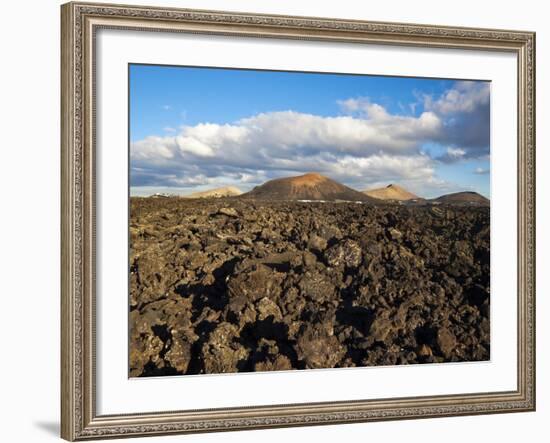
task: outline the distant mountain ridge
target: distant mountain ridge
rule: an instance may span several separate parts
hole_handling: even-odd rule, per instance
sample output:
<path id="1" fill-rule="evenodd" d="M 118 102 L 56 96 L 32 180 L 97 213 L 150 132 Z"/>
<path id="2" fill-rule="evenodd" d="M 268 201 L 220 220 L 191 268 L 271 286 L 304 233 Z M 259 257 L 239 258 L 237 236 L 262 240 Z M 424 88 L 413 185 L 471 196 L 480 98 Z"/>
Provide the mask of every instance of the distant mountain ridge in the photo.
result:
<path id="1" fill-rule="evenodd" d="M 371 197 L 376 198 L 382 200 L 391 200 L 402 201 L 419 199 L 420 197 L 410 192 L 398 185 L 394 184 L 391 184 L 385 187 L 361 191 L 365 194 Z"/>
<path id="2" fill-rule="evenodd" d="M 442 195 L 436 198 L 428 199 L 419 196 L 395 184 L 390 184 L 385 187 L 367 190 L 360 192 L 318 173 L 311 172 L 299 176 L 279 178 L 271 180 L 255 187 L 251 191 L 244 193 L 236 187 L 229 186 L 202 191 L 179 197 L 189 199 L 232 197 L 253 200 L 295 201 L 345 201 L 364 202 L 374 204 L 400 204 L 408 206 L 438 205 L 443 204 L 462 206 L 490 206 L 490 200 L 477 192 L 469 191 L 458 192 Z M 178 194 L 156 193 L 150 198 L 161 198 L 178 197 Z"/>
<path id="3" fill-rule="evenodd" d="M 327 177 L 317 173 L 309 173 L 299 176 L 274 179 L 254 188 L 250 191 L 239 196 L 245 199 L 276 200 L 300 200 L 323 201 L 356 201 L 376 203 L 376 200 L 371 197 L 337 182 Z"/>

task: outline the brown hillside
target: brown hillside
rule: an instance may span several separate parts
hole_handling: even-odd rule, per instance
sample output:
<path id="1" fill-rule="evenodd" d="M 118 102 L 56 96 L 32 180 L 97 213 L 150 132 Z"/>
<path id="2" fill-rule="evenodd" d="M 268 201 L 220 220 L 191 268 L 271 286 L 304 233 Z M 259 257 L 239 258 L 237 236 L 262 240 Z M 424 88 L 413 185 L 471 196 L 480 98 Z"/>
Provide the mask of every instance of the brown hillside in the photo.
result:
<path id="1" fill-rule="evenodd" d="M 490 204 L 490 200 L 476 192 L 456 192 L 458 193 L 447 194 L 439 197 L 431 201 L 438 203 L 443 204 L 475 205 L 482 206 L 487 206 Z"/>
<path id="2" fill-rule="evenodd" d="M 265 200 L 303 200 L 326 201 L 334 201 L 338 200 L 349 201 L 377 202 L 376 200 L 355 190 L 317 173 L 310 173 L 295 177 L 282 178 L 271 180 L 242 195 L 241 198 Z"/>

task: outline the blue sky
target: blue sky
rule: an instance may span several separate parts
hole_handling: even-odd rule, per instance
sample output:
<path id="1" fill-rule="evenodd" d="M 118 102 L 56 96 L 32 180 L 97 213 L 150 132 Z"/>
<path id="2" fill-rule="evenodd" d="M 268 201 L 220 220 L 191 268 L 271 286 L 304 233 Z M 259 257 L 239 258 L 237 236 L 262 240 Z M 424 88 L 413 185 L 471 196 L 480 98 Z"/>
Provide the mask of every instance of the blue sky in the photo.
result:
<path id="1" fill-rule="evenodd" d="M 397 183 L 427 198 L 450 192 L 472 189 L 489 197 L 489 129 L 490 83 L 484 82 L 338 74 L 325 74 L 138 65 L 130 65 L 130 178 L 132 195 L 146 195 L 156 192 L 188 193 L 228 185 L 236 186 L 245 191 L 272 178 L 296 175 L 314 170 L 360 190 Z"/>

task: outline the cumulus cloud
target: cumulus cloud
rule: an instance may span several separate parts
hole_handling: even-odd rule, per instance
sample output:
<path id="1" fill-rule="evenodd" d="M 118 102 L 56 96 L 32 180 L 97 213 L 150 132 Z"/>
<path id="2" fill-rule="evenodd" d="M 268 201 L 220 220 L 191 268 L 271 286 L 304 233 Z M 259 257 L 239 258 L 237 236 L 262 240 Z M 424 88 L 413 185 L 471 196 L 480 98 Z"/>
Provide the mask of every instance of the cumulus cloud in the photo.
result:
<path id="1" fill-rule="evenodd" d="M 195 126 L 184 126 L 179 135 L 162 137 L 154 136 L 132 143 L 131 150 L 132 159 L 153 158 L 156 151 L 161 158 L 184 157 L 186 153 L 201 157 L 215 157 L 226 160 L 255 160 L 260 156 L 267 157 L 274 162 L 288 160 L 304 154 L 311 155 L 327 151 L 335 153 L 362 157 L 384 151 L 399 154 L 416 152 L 423 142 L 436 138 L 441 130 L 441 122 L 435 114 L 427 112 L 417 117 L 390 116 L 384 108 L 378 105 L 372 105 L 367 118 L 357 118 L 352 116 L 324 117 L 290 111 L 263 113 L 240 120 L 233 124 L 222 125 L 211 123 L 199 124 Z"/>
<path id="2" fill-rule="evenodd" d="M 207 184 L 210 179 L 224 177 L 226 182 L 241 179 L 253 183 L 276 175 L 298 173 L 302 171 L 313 170 L 325 173 L 335 178 L 347 178 L 348 183 L 353 179 L 358 185 L 367 181 L 366 177 L 397 177 L 434 171 L 425 166 L 431 160 L 420 152 L 421 144 L 438 136 L 442 123 L 434 113 L 426 112 L 417 117 L 392 116 L 381 105 L 369 104 L 363 108 L 364 116 L 346 116 L 326 117 L 289 111 L 262 113 L 225 125 L 204 123 L 193 126 L 184 126 L 178 135 L 151 136 L 131 144 L 132 182 L 133 186 L 180 186 L 198 184 Z"/>
<path id="3" fill-rule="evenodd" d="M 444 163 L 453 163 L 462 159 L 467 156 L 467 152 L 465 149 L 452 147 L 447 147 L 446 152 L 442 155 L 436 157 L 436 159 Z"/>
<path id="4" fill-rule="evenodd" d="M 174 149 L 176 145 L 174 137 L 169 137 L 149 136 L 142 140 L 132 143 L 131 148 L 131 158 L 137 160 L 147 160 L 154 162 L 165 159 L 171 159 L 175 157 Z"/>
<path id="5" fill-rule="evenodd" d="M 438 157 L 438 160 L 448 163 L 455 162 L 465 159 L 480 158 L 489 155 L 490 141 L 490 83 L 478 81 L 458 81 L 450 88 L 438 95 L 417 95 L 419 103 L 408 104 L 411 111 L 414 115 L 418 104 L 423 106 L 422 118 L 438 123 L 437 131 L 431 134 L 431 141 L 449 147 L 448 153 Z M 396 119 L 398 116 L 389 115 L 385 108 L 371 101 L 368 97 L 356 97 L 338 101 L 338 104 L 343 112 L 363 118 L 382 120 L 386 118 Z M 399 108 L 404 112 L 406 108 L 402 103 L 398 103 Z M 406 119 L 412 117 L 400 117 Z"/>
<path id="6" fill-rule="evenodd" d="M 436 98 L 428 94 L 423 96 L 423 105 L 425 110 L 435 113 L 443 122 L 443 129 L 437 141 L 465 151 L 463 155 L 453 160 L 480 158 L 489 154 L 490 144 L 490 82 L 459 81 L 455 83 L 452 87 Z M 443 157 L 443 161 L 453 161 L 452 157 Z"/>
<path id="7" fill-rule="evenodd" d="M 175 132 L 167 130 L 164 136 L 151 136 L 131 143 L 131 186 L 136 187 L 168 187 L 189 189 L 229 185 L 237 185 L 246 190 L 273 178 L 298 174 L 308 171 L 316 171 L 358 189 L 366 189 L 378 183 L 398 182 L 410 186 L 413 191 L 422 192 L 452 188 L 451 184 L 437 177 L 436 162 L 451 163 L 474 157 L 481 158 L 488 155 L 489 84 L 473 82 L 459 82 L 438 97 L 423 96 L 423 112 L 417 115 L 399 115 L 390 113 L 387 108 L 364 97 L 349 98 L 338 102 L 343 114 L 338 116 L 322 116 L 292 111 L 265 112 L 250 116 L 229 124 L 205 123 L 183 126 Z M 427 144 L 446 147 L 446 152 L 437 156 L 426 155 L 424 147 Z"/>
<path id="8" fill-rule="evenodd" d="M 474 170 L 474 174 L 481 175 L 486 175 L 490 173 L 490 169 L 489 168 L 485 168 L 479 167 Z"/>
<path id="9" fill-rule="evenodd" d="M 435 100 L 432 96 L 426 95 L 424 99 L 424 103 L 425 109 L 432 110 L 440 114 L 470 113 L 476 111 L 481 107 L 489 104 L 490 96 L 490 83 L 486 82 L 460 81 L 454 84 L 453 88 L 446 91 L 439 97 Z"/>

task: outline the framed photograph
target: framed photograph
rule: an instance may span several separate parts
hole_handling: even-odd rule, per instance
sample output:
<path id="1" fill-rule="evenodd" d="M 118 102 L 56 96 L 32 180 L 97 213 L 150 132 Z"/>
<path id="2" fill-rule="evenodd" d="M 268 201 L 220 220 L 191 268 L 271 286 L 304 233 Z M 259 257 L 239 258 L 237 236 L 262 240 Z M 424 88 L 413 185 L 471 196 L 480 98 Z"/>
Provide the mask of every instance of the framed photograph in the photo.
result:
<path id="1" fill-rule="evenodd" d="M 62 438 L 73 440 L 527 411 L 535 410 L 535 34 L 530 32 L 81 3 L 62 5 Z"/>

